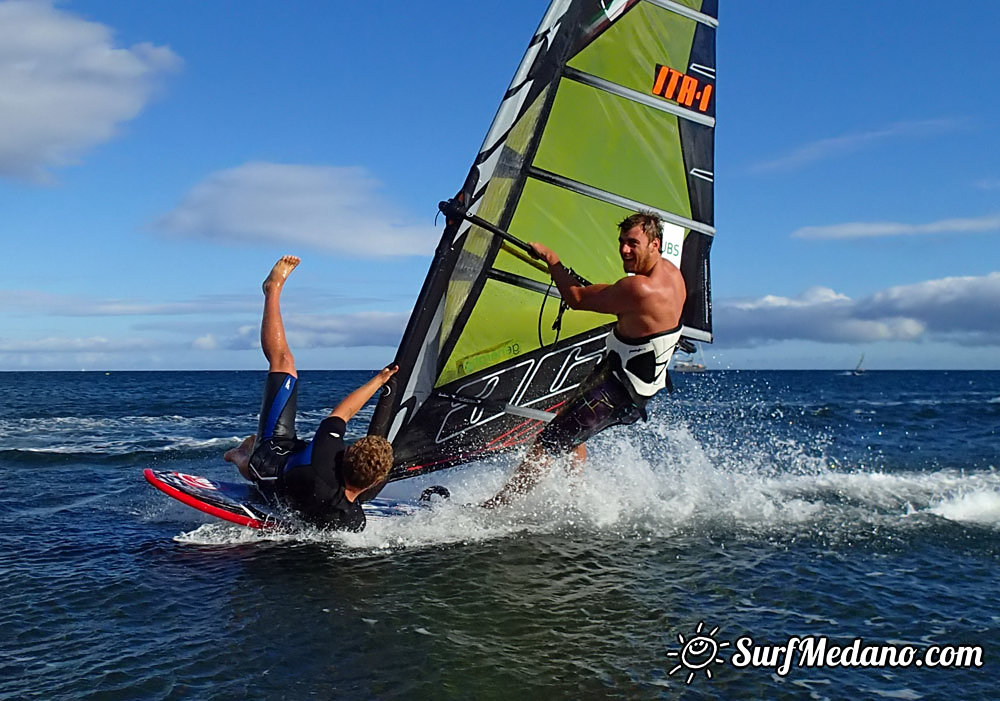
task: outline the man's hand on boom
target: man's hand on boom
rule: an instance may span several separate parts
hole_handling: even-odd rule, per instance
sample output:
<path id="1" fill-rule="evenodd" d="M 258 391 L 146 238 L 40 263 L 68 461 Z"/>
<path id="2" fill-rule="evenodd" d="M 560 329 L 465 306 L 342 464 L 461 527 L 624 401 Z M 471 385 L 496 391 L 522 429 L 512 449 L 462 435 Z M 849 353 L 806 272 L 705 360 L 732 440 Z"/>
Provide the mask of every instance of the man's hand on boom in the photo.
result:
<path id="1" fill-rule="evenodd" d="M 539 258 L 543 260 L 551 267 L 559 265 L 560 261 L 558 256 L 552 250 L 540 243 L 536 242 L 532 242 L 529 246 L 535 251 Z"/>
<path id="2" fill-rule="evenodd" d="M 614 286 L 603 284 L 590 284 L 585 286 L 562 264 L 557 254 L 541 243 L 534 242 L 529 245 L 549 267 L 549 272 L 562 298 L 572 309 L 614 314 L 618 314 L 621 301 Z"/>
<path id="3" fill-rule="evenodd" d="M 562 298 L 572 308 L 576 309 L 580 298 L 580 292 L 583 288 L 561 263 L 560 259 L 556 253 L 541 243 L 534 242 L 529 244 L 539 257 L 547 263 L 550 275 L 559 291 Z"/>
<path id="4" fill-rule="evenodd" d="M 330 415 L 340 417 L 346 422 L 350 420 L 367 402 L 377 391 L 383 387 L 398 370 L 398 366 L 392 365 L 382 370 L 366 383 L 352 392 L 340 402 Z"/>
<path id="5" fill-rule="evenodd" d="M 385 385 L 389 380 L 399 369 L 397 365 L 390 365 L 379 372 L 376 376 L 380 382 L 380 386 Z"/>

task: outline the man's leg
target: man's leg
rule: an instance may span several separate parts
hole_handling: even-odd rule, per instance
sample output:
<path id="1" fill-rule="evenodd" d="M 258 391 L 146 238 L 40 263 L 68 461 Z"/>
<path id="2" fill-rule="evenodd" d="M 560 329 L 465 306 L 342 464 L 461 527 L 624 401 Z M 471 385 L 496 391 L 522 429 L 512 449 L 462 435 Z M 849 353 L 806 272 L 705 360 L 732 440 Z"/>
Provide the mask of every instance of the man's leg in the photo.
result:
<path id="1" fill-rule="evenodd" d="M 517 497 L 529 492 L 545 474 L 552 458 L 542 444 L 537 442 L 532 445 L 524 459 L 504 486 L 495 496 L 482 503 L 481 507 L 490 509 L 510 504 Z"/>
<path id="2" fill-rule="evenodd" d="M 274 372 L 297 378 L 293 356 L 288 345 L 280 309 L 280 295 L 285 281 L 290 273 L 301 262 L 297 256 L 284 256 L 275 263 L 262 285 L 265 299 L 261 325 L 261 346 L 269 365 L 269 381 L 265 389 L 265 399 L 262 407 L 261 424 L 266 432 L 273 433 L 275 428 L 295 430 L 287 425 L 294 417 L 285 417 L 281 407 L 275 416 L 269 417 L 271 407 L 269 399 L 274 400 L 271 377 Z M 223 459 L 235 464 L 244 478 L 252 479 L 249 463 L 256 445 L 257 438 L 271 438 L 260 430 L 256 434 L 249 436 L 237 447 L 226 452 Z M 294 401 L 290 409 L 294 413 Z"/>
<path id="3" fill-rule="evenodd" d="M 607 359 L 599 363 L 558 414 L 539 434 L 524 460 L 504 487 L 493 497 L 481 505 L 486 508 L 493 508 L 510 503 L 513 499 L 530 491 L 545 475 L 554 457 L 566 454 L 570 455 L 569 471 L 580 474 L 587 455 L 585 441 L 611 425 L 634 423 L 640 415 L 627 389 L 615 376 Z"/>
<path id="4" fill-rule="evenodd" d="M 582 443 L 572 450 L 568 471 L 574 475 L 581 475 L 587 458 L 587 450 L 586 443 Z"/>
<path id="5" fill-rule="evenodd" d="M 280 295 L 287 277 L 301 261 L 297 256 L 282 256 L 275 264 L 262 286 L 265 298 L 260 337 L 262 349 L 269 364 L 269 372 L 285 373 L 297 378 L 293 356 L 288 345 L 280 309 Z"/>
<path id="6" fill-rule="evenodd" d="M 591 395 L 602 380 L 603 363 L 598 365 L 577 391 L 566 403 L 555 418 L 540 432 L 523 460 L 503 487 L 496 495 L 481 504 L 485 508 L 494 508 L 510 504 L 516 498 L 528 493 L 547 473 L 554 458 L 568 453 L 571 457 L 569 470 L 582 473 L 582 464 L 586 457 L 585 441 L 595 432 L 592 428 L 593 424 Z"/>
<path id="7" fill-rule="evenodd" d="M 493 497 L 482 504 L 483 508 L 493 508 L 511 503 L 513 499 L 528 492 L 544 477 L 553 458 L 552 451 L 542 443 L 536 442 L 503 488 Z M 568 468 L 569 473 L 581 475 L 587 455 L 586 443 L 582 443 L 569 450 L 570 462 Z"/>

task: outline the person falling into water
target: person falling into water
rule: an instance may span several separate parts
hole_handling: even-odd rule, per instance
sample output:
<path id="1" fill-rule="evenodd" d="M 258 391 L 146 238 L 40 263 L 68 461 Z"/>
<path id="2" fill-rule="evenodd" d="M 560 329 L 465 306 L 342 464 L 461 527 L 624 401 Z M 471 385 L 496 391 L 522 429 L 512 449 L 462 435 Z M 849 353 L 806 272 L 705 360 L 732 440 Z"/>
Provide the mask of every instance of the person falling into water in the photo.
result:
<path id="1" fill-rule="evenodd" d="M 248 437 L 237 447 L 226 452 L 223 459 L 235 464 L 243 476 L 265 490 L 271 490 L 310 522 L 318 526 L 342 530 L 361 531 L 365 526 L 365 517 L 358 498 L 364 491 L 385 479 L 393 461 L 392 447 L 384 438 L 367 435 L 346 448 L 343 438 L 347 423 L 399 368 L 393 366 L 385 368 L 370 380 L 347 395 L 320 424 L 311 443 L 296 437 L 295 422 L 298 379 L 293 357 L 287 342 L 280 309 L 280 295 L 287 278 L 301 260 L 296 256 L 284 256 L 276 262 L 263 284 L 264 308 L 261 326 L 261 346 L 269 365 L 263 396 L 257 433 Z"/>
<path id="2" fill-rule="evenodd" d="M 538 242 L 530 245 L 545 262 L 563 300 L 573 309 L 616 315 L 617 321 L 607 339 L 605 357 L 580 385 L 556 416 L 538 436 L 524 459 L 506 485 L 482 506 L 492 508 L 510 503 L 512 499 L 531 490 L 546 472 L 552 457 L 574 451 L 579 462 L 585 457 L 585 440 L 612 425 L 630 424 L 641 418 L 646 419 L 645 404 L 668 383 L 666 368 L 680 337 L 680 319 L 686 297 L 684 279 L 677 267 L 661 256 L 663 224 L 658 215 L 648 212 L 637 212 L 619 223 L 619 253 L 627 276 L 612 284 L 581 285 L 562 265 L 557 254 Z"/>

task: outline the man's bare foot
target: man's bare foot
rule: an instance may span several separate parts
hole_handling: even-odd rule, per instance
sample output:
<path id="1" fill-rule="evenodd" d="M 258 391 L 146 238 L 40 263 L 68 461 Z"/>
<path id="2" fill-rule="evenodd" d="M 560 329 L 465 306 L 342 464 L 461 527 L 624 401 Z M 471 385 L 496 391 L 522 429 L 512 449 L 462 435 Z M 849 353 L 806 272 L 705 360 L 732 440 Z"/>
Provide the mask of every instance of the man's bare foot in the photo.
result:
<path id="1" fill-rule="evenodd" d="M 571 452 L 569 462 L 567 468 L 567 472 L 572 475 L 578 476 L 583 473 L 583 468 L 587 458 L 587 450 L 586 443 L 582 443 Z"/>
<path id="2" fill-rule="evenodd" d="M 486 509 L 495 509 L 502 506 L 506 506 L 510 503 L 509 499 L 502 499 L 500 495 L 496 495 L 480 504 L 480 507 Z"/>
<path id="3" fill-rule="evenodd" d="M 236 465 L 243 476 L 249 479 L 248 465 L 251 456 L 256 435 L 249 436 L 242 441 L 240 445 L 226 452 L 223 457 L 225 461 L 230 462 Z"/>
<path id="4" fill-rule="evenodd" d="M 280 290 L 291 271 L 297 267 L 300 262 L 300 258 L 292 255 L 285 255 L 276 262 L 269 274 L 263 283 L 262 288 L 265 295 Z"/>
<path id="5" fill-rule="evenodd" d="M 536 444 L 530 449 L 528 454 L 501 490 L 494 496 L 481 504 L 481 508 L 492 509 L 502 506 L 506 506 L 531 491 L 544 476 L 551 461 L 546 457 L 542 448 Z"/>

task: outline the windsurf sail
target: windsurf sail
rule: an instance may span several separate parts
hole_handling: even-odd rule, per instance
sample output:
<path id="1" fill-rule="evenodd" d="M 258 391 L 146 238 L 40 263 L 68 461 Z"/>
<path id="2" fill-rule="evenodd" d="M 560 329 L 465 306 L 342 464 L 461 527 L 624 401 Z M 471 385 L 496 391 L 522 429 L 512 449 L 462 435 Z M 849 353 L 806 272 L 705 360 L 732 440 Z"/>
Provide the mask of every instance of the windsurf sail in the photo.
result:
<path id="1" fill-rule="evenodd" d="M 390 482 L 478 459 L 530 442 L 600 359 L 613 316 L 562 309 L 545 267 L 532 260 L 516 241 L 540 241 L 552 249 L 585 280 L 610 284 L 624 275 L 617 249 L 617 222 L 639 209 L 656 211 L 666 223 L 662 251 L 684 274 L 688 295 L 682 318 L 684 338 L 712 341 L 709 254 L 714 234 L 713 202 L 717 0 L 553 0 L 532 39 L 467 178 L 453 203 L 513 237 L 504 237 L 461 216 L 450 216 L 395 358 L 400 369 L 378 403 L 368 433 L 386 436 L 394 445 L 395 461 Z"/>

